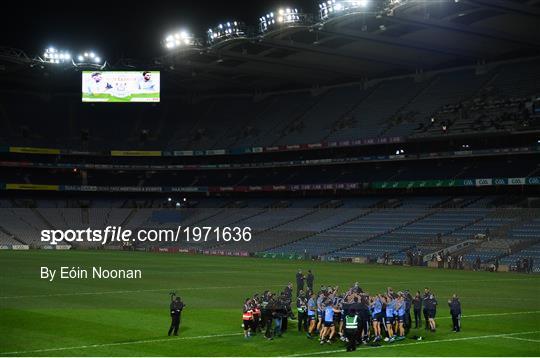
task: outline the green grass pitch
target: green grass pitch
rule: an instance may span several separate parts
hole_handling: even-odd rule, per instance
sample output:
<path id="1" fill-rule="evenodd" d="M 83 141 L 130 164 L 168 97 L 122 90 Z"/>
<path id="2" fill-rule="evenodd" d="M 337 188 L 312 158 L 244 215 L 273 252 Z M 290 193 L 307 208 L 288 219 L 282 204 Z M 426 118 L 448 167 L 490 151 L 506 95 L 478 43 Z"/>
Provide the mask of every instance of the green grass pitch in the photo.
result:
<path id="1" fill-rule="evenodd" d="M 338 356 L 538 356 L 540 352 L 540 276 L 509 273 L 468 272 L 417 268 L 279 260 L 130 252 L 42 251 L 16 252 L 1 251 L 0 256 L 0 356 L 287 356 L 291 355 Z M 356 281 L 369 293 L 382 292 L 386 288 L 418 290 L 428 285 L 437 296 L 440 304 L 437 314 L 438 329 L 436 333 L 427 333 L 423 330 L 412 330 L 410 335 L 420 334 L 426 337 L 423 341 L 408 340 L 378 347 L 360 347 L 354 354 L 346 353 L 342 342 L 322 346 L 295 331 L 294 321 L 283 338 L 267 342 L 261 335 L 245 341 L 241 333 L 241 310 L 244 297 L 266 289 L 281 290 L 288 281 L 293 281 L 298 268 L 314 270 L 316 287 L 325 283 L 347 288 Z M 39 278 L 40 266 L 66 266 L 143 269 L 142 280 L 59 280 L 48 282 Z M 186 303 L 179 337 L 167 337 L 169 294 L 170 290 L 177 290 Z M 461 297 L 463 309 L 462 332 L 453 334 L 446 301 L 454 291 Z"/>

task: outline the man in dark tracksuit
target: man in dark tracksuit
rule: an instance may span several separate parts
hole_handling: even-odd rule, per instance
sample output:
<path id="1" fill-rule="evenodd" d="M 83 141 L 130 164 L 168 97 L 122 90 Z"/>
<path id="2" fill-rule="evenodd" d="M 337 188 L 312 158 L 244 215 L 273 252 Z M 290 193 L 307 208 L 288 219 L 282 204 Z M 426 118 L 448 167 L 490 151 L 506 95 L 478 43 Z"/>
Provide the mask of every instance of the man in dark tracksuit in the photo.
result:
<path id="1" fill-rule="evenodd" d="M 460 331 L 461 309 L 461 305 L 458 297 L 457 297 L 455 293 L 452 297 L 452 299 L 448 301 L 449 306 L 453 324 L 453 330 L 454 332 L 458 332 Z"/>
<path id="2" fill-rule="evenodd" d="M 410 314 L 412 302 L 412 297 L 409 291 L 405 291 L 405 319 L 404 321 L 405 335 L 407 335 L 409 331 L 412 326 L 411 314 Z"/>
<path id="3" fill-rule="evenodd" d="M 300 293 L 297 299 L 298 325 L 298 330 L 299 332 L 306 331 L 307 333 L 308 323 L 307 303 L 307 299 L 304 294 L 302 290 Z"/>
<path id="4" fill-rule="evenodd" d="M 415 296 L 412 301 L 414 315 L 415 321 L 415 328 L 420 328 L 421 326 L 421 322 L 422 302 L 422 297 L 420 296 L 420 292 L 417 292 Z"/>
<path id="5" fill-rule="evenodd" d="M 299 295 L 301 290 L 302 292 L 304 288 L 304 283 L 305 277 L 302 272 L 302 270 L 299 270 L 296 275 L 296 280 L 297 290 L 296 294 L 298 298 Z"/>
<path id="6" fill-rule="evenodd" d="M 314 280 L 314 276 L 310 269 L 309 271 L 308 269 L 308 274 L 306 278 L 307 286 L 310 293 L 314 292 L 313 289 Z"/>
<path id="7" fill-rule="evenodd" d="M 177 296 L 176 299 L 172 300 L 170 306 L 171 324 L 168 333 L 169 337 L 174 330 L 174 336 L 178 336 L 178 332 L 181 318 L 181 312 L 185 306 L 180 297 Z"/>
<path id="8" fill-rule="evenodd" d="M 276 295 L 268 292 L 263 296 L 263 302 L 261 306 L 261 315 L 263 318 L 265 328 L 266 328 L 264 337 L 265 336 L 268 340 L 272 340 L 274 336 L 273 324 L 274 322 L 274 315 L 276 304 Z"/>
<path id="9" fill-rule="evenodd" d="M 429 330 L 430 329 L 429 320 L 428 308 L 426 304 L 428 299 L 429 299 L 430 293 L 429 289 L 427 288 L 425 288 L 424 293 L 422 300 L 423 306 L 423 313 L 425 320 L 425 330 Z"/>
<path id="10" fill-rule="evenodd" d="M 369 298 L 369 295 L 362 295 L 360 301 L 360 307 L 358 312 L 359 320 L 359 332 L 361 341 L 366 342 L 369 340 L 370 324 Z"/>

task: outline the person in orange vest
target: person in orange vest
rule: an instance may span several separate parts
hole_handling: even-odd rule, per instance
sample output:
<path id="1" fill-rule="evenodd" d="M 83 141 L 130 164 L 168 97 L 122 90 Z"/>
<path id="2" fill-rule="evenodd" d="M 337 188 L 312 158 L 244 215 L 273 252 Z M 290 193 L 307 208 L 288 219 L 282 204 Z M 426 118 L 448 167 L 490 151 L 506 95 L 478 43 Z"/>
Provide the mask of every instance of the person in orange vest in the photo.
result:
<path id="1" fill-rule="evenodd" d="M 251 337 L 251 330 L 253 323 L 253 311 L 251 301 L 248 297 L 245 301 L 243 309 L 243 313 L 242 318 L 243 318 L 244 338 L 246 339 Z"/>
<path id="2" fill-rule="evenodd" d="M 260 299 L 258 294 L 255 294 L 254 298 L 252 300 L 253 321 L 251 335 L 253 336 L 257 334 L 257 332 L 260 332 L 261 311 L 260 306 Z"/>

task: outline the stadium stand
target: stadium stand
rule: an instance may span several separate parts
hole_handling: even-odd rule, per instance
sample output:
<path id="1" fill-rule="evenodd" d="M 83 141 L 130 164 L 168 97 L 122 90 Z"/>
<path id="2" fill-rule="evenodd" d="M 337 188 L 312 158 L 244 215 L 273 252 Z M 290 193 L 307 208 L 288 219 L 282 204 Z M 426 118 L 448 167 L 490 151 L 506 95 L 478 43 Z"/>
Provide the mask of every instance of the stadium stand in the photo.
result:
<path id="1" fill-rule="evenodd" d="M 169 209 L 163 208 L 121 208 L 125 203 L 120 200 L 94 200 L 87 208 L 64 208 L 65 202 L 50 200 L 36 200 L 31 203 L 38 208 L 7 208 L 7 200 L 0 209 L 0 245 L 12 245 L 27 244 L 38 247 L 44 245 L 40 241 L 40 232 L 43 228 L 56 229 L 69 229 L 104 228 L 109 225 L 134 229 L 175 229 L 179 226 L 251 227 L 253 231 L 253 242 L 215 243 L 185 243 L 185 234 L 179 244 L 172 242 L 164 245 L 178 245 L 188 249 L 275 254 L 341 259 L 364 257 L 374 262 L 387 254 L 394 262 L 404 262 L 408 251 L 417 251 L 425 255 L 443 251 L 450 246 L 466 242 L 470 245 L 461 251 L 466 262 L 473 262 L 479 257 L 482 263 L 489 264 L 498 259 L 500 263 L 515 267 L 517 259 L 538 258 L 538 239 L 540 235 L 540 210 L 515 207 L 509 207 L 501 197 L 490 195 L 468 197 L 430 196 L 344 198 L 339 200 L 329 200 L 324 198 L 298 199 L 245 199 L 241 200 L 203 199 L 196 202 L 192 208 Z M 93 247 L 88 242 L 74 246 Z M 152 243 L 144 243 L 140 247 L 151 247 Z M 29 203 L 21 199 L 18 203 Z M 534 268 L 538 270 L 538 259 Z"/>
<path id="2" fill-rule="evenodd" d="M 196 100 L 182 98 L 158 107 L 148 107 L 139 112 L 131 108 L 76 108 L 77 113 L 69 116 L 65 105 L 80 100 L 64 95 L 52 96 L 46 99 L 31 93 L 23 95 L 6 93 L 0 101 L 6 119 L 1 125 L 5 144 L 17 146 L 39 146 L 81 149 L 80 136 L 82 132 L 90 133 L 84 149 L 172 149 L 183 150 L 216 149 L 247 146 L 267 146 L 382 137 L 425 137 L 511 130 L 529 130 L 539 124 L 523 111 L 529 102 L 538 95 L 537 80 L 540 76 L 540 65 L 537 59 L 497 65 L 484 74 L 477 74 L 474 69 L 458 69 L 427 73 L 421 78 L 410 76 L 374 80 L 361 84 L 348 84 L 311 91 L 279 92 L 257 97 L 243 95 L 206 97 Z M 60 119 L 53 124 L 35 120 L 45 115 Z M 45 114 L 40 106 L 24 106 L 29 102 L 47 104 Z M 116 114 L 114 123 L 107 123 L 99 118 Z M 128 132 L 122 142 L 115 136 L 115 132 Z M 182 113 L 182 120 L 178 122 L 176 113 Z M 448 130 L 441 130 L 444 123 Z M 225 125 L 228 131 L 220 130 Z"/>

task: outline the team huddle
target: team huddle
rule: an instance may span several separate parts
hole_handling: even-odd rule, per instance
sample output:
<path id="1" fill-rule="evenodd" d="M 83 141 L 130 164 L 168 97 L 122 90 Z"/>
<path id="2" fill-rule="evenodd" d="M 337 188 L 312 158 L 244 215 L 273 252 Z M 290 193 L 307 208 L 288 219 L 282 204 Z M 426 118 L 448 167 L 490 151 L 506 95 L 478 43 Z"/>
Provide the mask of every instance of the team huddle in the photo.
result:
<path id="1" fill-rule="evenodd" d="M 317 339 L 321 344 L 331 344 L 339 339 L 347 344 L 347 351 L 355 350 L 358 344 L 379 345 L 381 341 L 392 343 L 404 339 L 413 325 L 411 310 L 414 317 L 414 328 L 420 328 L 423 320 L 426 329 L 435 332 L 437 327 L 436 320 L 438 301 L 429 288 L 425 288 L 423 294 L 418 291 L 414 296 L 406 290 L 396 292 L 390 286 L 384 293 L 372 295 L 366 292 L 356 283 L 346 291 L 340 293 L 339 287 L 322 286 L 318 292 L 313 292 L 312 281 L 305 292 L 302 288 L 297 291 L 296 306 L 297 317 L 293 315 L 292 302 L 293 287 L 291 282 L 280 295 L 267 291 L 245 300 L 243 310 L 243 326 L 245 339 L 262 332 L 268 340 L 280 337 L 288 328 L 289 319 L 297 318 L 297 327 L 299 332 L 305 332 L 308 339 Z M 455 294 L 448 302 L 453 320 L 453 332 L 460 332 L 461 305 L 458 298 Z"/>

